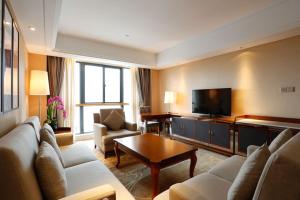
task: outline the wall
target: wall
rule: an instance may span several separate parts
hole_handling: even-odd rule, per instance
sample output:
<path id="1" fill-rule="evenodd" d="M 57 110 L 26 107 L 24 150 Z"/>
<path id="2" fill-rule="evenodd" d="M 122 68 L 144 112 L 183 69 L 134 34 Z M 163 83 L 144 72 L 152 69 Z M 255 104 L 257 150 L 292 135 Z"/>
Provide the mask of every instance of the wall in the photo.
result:
<path id="1" fill-rule="evenodd" d="M 29 71 L 34 70 L 40 70 L 47 71 L 47 58 L 45 55 L 33 54 L 29 53 L 28 58 L 28 65 Z M 30 95 L 29 98 L 29 116 L 39 116 L 39 96 L 34 96 Z M 41 122 L 45 121 L 46 120 L 47 106 L 47 96 L 41 96 Z M 29 79 L 30 77 L 30 72 L 29 74 Z"/>
<path id="2" fill-rule="evenodd" d="M 27 51 L 23 40 L 20 36 L 19 57 L 19 102 L 20 100 L 19 108 L 17 109 L 4 114 L 0 114 L 0 137 L 4 135 L 12 129 L 18 124 L 22 122 L 27 118 L 28 114 L 28 86 L 27 82 L 28 74 L 28 60 Z"/>
<path id="3" fill-rule="evenodd" d="M 299 104 L 300 100 L 300 36 L 295 37 L 251 48 L 232 53 L 190 63 L 159 71 L 160 87 L 160 107 L 161 111 L 166 111 L 165 106 L 163 103 L 164 90 L 171 90 L 177 92 L 177 103 L 171 107 L 173 112 L 191 113 L 192 90 L 195 89 L 230 87 L 233 89 L 232 100 L 232 115 L 247 114 L 251 114 L 275 116 L 300 118 L 300 108 Z M 296 93 L 280 93 L 280 87 L 284 86 L 296 86 Z"/>
<path id="4" fill-rule="evenodd" d="M 151 105 L 152 113 L 158 113 L 160 109 L 159 100 L 158 102 L 159 96 L 159 70 L 151 70 Z"/>

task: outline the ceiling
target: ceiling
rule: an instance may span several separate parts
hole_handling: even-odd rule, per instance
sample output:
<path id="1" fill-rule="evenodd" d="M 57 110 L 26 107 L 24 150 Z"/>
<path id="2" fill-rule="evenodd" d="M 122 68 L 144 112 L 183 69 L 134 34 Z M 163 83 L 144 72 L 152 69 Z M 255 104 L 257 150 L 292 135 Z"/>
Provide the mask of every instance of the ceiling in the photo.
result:
<path id="1" fill-rule="evenodd" d="M 233 0 L 226 0 L 226 4 L 223 0 L 134 0 L 121 1 L 101 0 L 89 0 L 88 2 L 83 0 L 63 0 L 58 31 L 63 34 L 100 41 L 104 41 L 145 50 L 157 53 L 174 46 L 186 40 L 215 29 L 240 18 L 251 14 L 270 5 L 277 1 L 267 0 L 253 0 L 249 1 Z"/>
<path id="2" fill-rule="evenodd" d="M 103 0 L 25 0 L 10 0 L 28 49 L 32 52 L 39 52 L 51 54 L 64 54 L 109 60 L 159 68 L 167 67 L 236 50 L 242 46 L 244 48 L 300 34 L 300 0 L 253 0 L 249 1 L 237 0 L 214 0 L 126 0 L 119 1 Z M 27 28 L 32 25 L 37 29 L 34 33 Z"/>

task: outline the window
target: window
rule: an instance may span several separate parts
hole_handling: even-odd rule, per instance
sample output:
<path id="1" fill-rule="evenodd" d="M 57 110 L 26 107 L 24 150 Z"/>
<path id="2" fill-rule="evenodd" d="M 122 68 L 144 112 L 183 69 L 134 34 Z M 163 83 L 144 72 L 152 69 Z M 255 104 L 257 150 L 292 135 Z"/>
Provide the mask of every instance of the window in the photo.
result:
<path id="1" fill-rule="evenodd" d="M 120 103 L 129 103 L 131 96 L 131 77 L 130 70 L 126 68 L 117 67 L 98 64 L 94 64 L 88 63 L 78 62 L 75 67 L 75 89 L 79 95 L 76 97 L 77 105 L 75 116 L 75 134 L 88 133 L 93 131 L 93 113 L 97 113 L 102 108 L 119 108 L 124 106 Z M 129 110 L 127 105 L 124 109 L 127 118 Z M 110 103 L 106 106 L 105 103 Z M 103 102 L 103 105 L 99 104 Z"/>

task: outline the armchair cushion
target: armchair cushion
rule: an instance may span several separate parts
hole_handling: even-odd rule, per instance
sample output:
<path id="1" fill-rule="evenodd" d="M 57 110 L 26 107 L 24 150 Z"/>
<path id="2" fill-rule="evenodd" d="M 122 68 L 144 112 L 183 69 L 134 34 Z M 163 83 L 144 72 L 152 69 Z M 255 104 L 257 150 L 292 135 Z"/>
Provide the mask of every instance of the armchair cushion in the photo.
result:
<path id="1" fill-rule="evenodd" d="M 105 124 L 103 123 L 104 121 L 109 115 L 112 111 L 116 111 L 118 113 L 125 119 L 125 114 L 122 108 L 116 108 L 112 109 L 100 109 L 100 118 L 99 116 L 100 121 L 99 123 Z M 121 127 L 121 129 L 124 129 L 125 128 L 125 124 L 124 123 Z"/>
<path id="2" fill-rule="evenodd" d="M 52 147 L 51 145 L 46 142 L 43 141 L 39 149 L 39 150 L 35 163 L 35 167 L 37 172 L 39 183 L 43 192 L 44 196 L 45 194 L 46 199 L 53 200 L 60 198 L 65 196 L 67 191 L 67 182 L 66 177 L 63 166 L 62 165 L 56 153 Z"/>
<path id="3" fill-rule="evenodd" d="M 131 131 L 124 129 L 117 131 L 108 131 L 106 136 L 103 136 L 102 138 L 102 142 L 104 145 L 114 143 L 113 140 L 113 139 L 125 137 L 137 135 L 141 134 L 140 133 L 140 131 Z"/>
<path id="4" fill-rule="evenodd" d="M 108 126 L 111 130 L 115 131 L 120 130 L 123 125 L 124 127 L 125 120 L 124 116 L 123 116 L 116 111 L 114 110 L 111 111 L 111 112 L 106 118 L 103 122 L 104 125 Z"/>
<path id="5" fill-rule="evenodd" d="M 125 122 L 125 129 L 132 131 L 137 131 L 137 124 L 135 123 Z"/>

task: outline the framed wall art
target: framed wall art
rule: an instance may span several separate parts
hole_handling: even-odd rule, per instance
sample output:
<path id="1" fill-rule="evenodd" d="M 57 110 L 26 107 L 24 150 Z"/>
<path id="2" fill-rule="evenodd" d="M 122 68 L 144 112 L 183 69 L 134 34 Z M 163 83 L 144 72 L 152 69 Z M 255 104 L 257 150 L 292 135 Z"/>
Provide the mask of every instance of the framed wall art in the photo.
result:
<path id="1" fill-rule="evenodd" d="M 0 81 L 1 83 L 1 103 L 0 101 L 1 108 L 1 112 L 5 113 L 10 111 L 19 107 L 19 34 L 17 26 L 13 19 L 8 5 L 5 0 L 1 1 L 1 16 L 2 20 L 1 29 L 1 61 L 0 59 L 1 67 Z"/>

